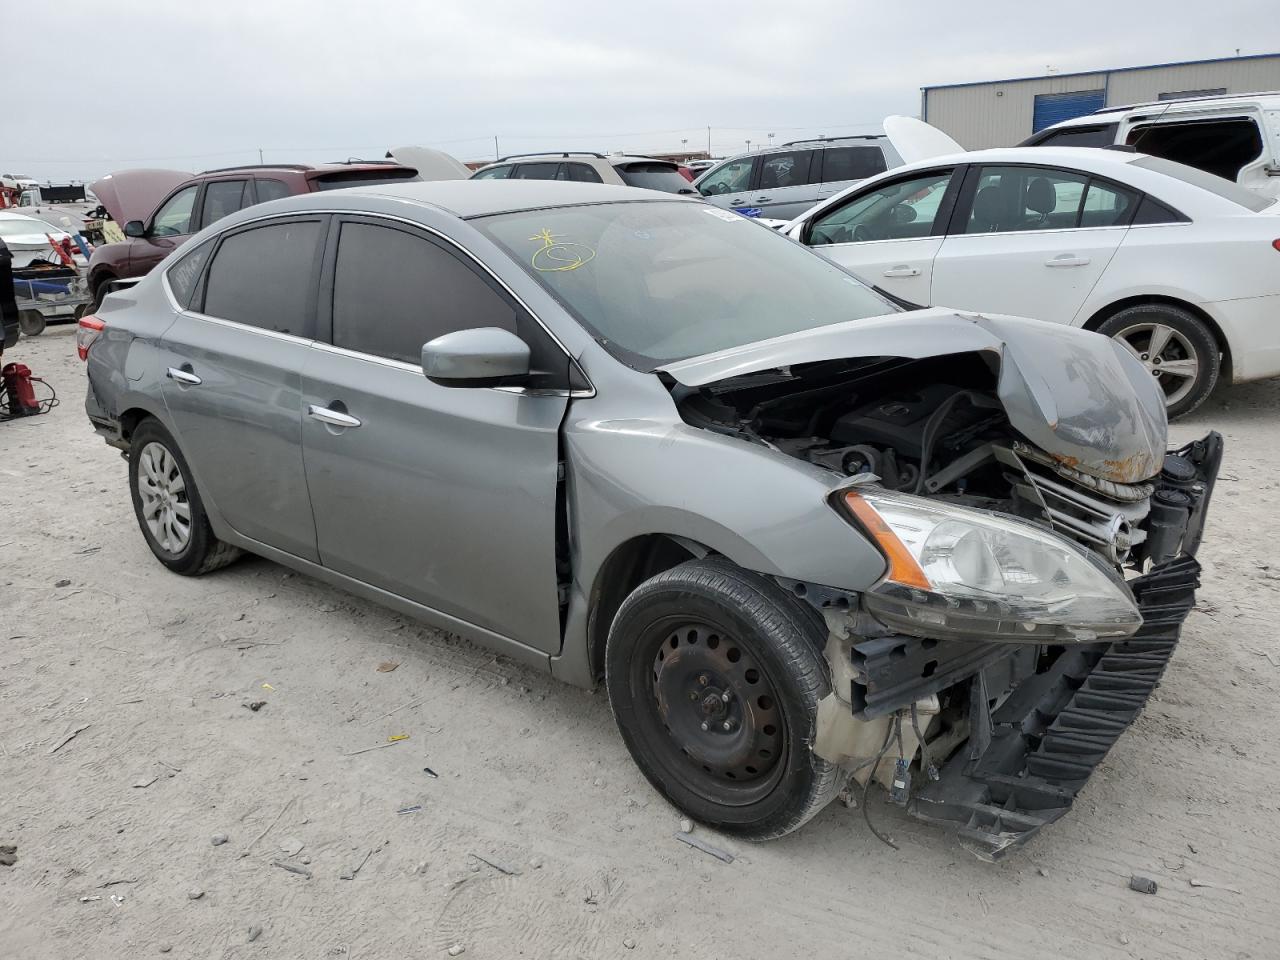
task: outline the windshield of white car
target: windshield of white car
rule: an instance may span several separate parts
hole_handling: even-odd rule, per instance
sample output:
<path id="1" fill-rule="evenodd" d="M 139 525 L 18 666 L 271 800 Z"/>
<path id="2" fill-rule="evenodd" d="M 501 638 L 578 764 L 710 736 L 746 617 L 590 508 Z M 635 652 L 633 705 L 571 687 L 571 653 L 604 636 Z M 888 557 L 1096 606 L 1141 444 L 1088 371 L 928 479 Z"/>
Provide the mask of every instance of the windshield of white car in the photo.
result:
<path id="1" fill-rule="evenodd" d="M 1195 168 L 1159 157 L 1145 156 L 1133 161 L 1133 166 L 1142 167 L 1206 190 L 1218 196 L 1255 212 L 1262 211 L 1277 201 L 1253 192 L 1231 181 Z"/>
<path id="2" fill-rule="evenodd" d="M 560 302 L 614 356 L 635 369 L 649 371 L 670 362 L 837 323 L 899 312 L 896 308 L 835 264 L 773 231 L 740 215 L 701 203 L 674 201 L 595 204 L 490 216 L 472 221 Z"/>

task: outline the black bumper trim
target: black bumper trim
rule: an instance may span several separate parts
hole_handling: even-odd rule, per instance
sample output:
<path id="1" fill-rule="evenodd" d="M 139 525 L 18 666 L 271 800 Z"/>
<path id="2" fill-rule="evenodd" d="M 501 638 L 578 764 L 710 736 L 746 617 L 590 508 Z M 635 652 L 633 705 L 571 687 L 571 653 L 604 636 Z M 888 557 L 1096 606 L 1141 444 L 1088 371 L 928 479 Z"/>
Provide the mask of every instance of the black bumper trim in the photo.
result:
<path id="1" fill-rule="evenodd" d="M 909 804 L 909 812 L 920 819 L 958 827 L 961 843 L 982 859 L 995 861 L 1028 841 L 1039 829 L 1063 816 L 1096 767 L 1140 712 L 1158 683 L 1176 647 L 1183 622 L 1193 606 L 1200 568 L 1194 557 L 1182 556 L 1130 582 L 1144 618 L 1144 625 L 1128 640 L 1065 649 L 1049 669 L 1026 679 L 991 715 L 993 734 L 987 749 L 975 760 L 962 748 L 945 765 L 938 781 L 926 784 Z"/>

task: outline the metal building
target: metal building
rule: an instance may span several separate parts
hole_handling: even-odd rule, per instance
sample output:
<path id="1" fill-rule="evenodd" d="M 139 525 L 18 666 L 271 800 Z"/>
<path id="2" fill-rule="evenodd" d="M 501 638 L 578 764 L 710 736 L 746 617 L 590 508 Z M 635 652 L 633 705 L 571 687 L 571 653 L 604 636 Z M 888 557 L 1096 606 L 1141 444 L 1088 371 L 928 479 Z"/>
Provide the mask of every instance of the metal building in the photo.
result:
<path id="1" fill-rule="evenodd" d="M 1280 90 L 1280 53 L 1236 57 L 960 84 L 922 87 L 921 118 L 948 133 L 968 150 L 1014 145 L 1046 126 L 1108 106 L 1181 97 Z"/>

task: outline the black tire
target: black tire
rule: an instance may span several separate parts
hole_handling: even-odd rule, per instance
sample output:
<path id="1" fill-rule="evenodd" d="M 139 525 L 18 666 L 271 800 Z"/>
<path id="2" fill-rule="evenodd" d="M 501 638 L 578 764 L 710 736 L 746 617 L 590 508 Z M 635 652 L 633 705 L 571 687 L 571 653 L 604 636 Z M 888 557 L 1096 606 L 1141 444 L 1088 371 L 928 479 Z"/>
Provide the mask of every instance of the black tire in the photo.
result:
<path id="1" fill-rule="evenodd" d="M 816 756 L 812 751 L 818 702 L 830 692 L 829 669 L 821 652 L 825 639 L 815 617 L 772 581 L 720 559 L 691 560 L 645 581 L 623 602 L 610 628 L 605 655 L 606 685 L 615 719 L 632 757 L 652 785 L 680 810 L 699 822 L 750 841 L 774 838 L 798 829 L 835 797 L 846 779 L 839 767 Z"/>
<path id="2" fill-rule="evenodd" d="M 113 275 L 109 274 L 105 274 L 95 281 L 93 291 L 93 300 L 89 312 L 94 313 L 98 312 L 107 293 L 107 288 L 109 284 L 117 278 Z"/>
<path id="3" fill-rule="evenodd" d="M 215 538 L 187 463 L 171 434 L 155 418 L 147 418 L 138 425 L 131 436 L 129 459 L 129 479 L 131 496 L 140 530 L 156 558 L 170 570 L 185 576 L 201 575 L 223 567 L 237 559 L 243 553 L 239 549 Z M 167 474 L 181 479 L 182 490 L 171 497 L 175 505 L 184 505 L 189 513 L 186 540 L 179 545 L 161 542 L 151 528 L 144 512 L 144 495 L 141 488 L 140 475 L 148 472 L 143 459 L 152 455 L 147 449 L 158 444 L 173 458 L 172 471 L 165 469 Z"/>
<path id="4" fill-rule="evenodd" d="M 37 337 L 45 331 L 46 321 L 42 314 L 34 310 L 24 310 L 19 313 L 19 327 L 21 334 L 27 337 Z"/>
<path id="5" fill-rule="evenodd" d="M 1110 317 L 1097 328 L 1100 333 L 1128 342 L 1154 375 L 1159 373 L 1159 364 L 1169 361 L 1166 355 L 1172 353 L 1174 360 L 1192 359 L 1196 364 L 1196 374 L 1192 377 L 1175 377 L 1167 373 L 1159 375 L 1158 380 L 1166 395 L 1166 411 L 1170 420 L 1186 415 L 1202 404 L 1210 395 L 1218 383 L 1222 361 L 1222 353 L 1215 336 L 1204 321 L 1190 311 L 1170 304 L 1140 304 L 1122 310 Z M 1156 324 L 1174 330 L 1160 357 L 1151 357 L 1141 349 L 1146 328 Z"/>

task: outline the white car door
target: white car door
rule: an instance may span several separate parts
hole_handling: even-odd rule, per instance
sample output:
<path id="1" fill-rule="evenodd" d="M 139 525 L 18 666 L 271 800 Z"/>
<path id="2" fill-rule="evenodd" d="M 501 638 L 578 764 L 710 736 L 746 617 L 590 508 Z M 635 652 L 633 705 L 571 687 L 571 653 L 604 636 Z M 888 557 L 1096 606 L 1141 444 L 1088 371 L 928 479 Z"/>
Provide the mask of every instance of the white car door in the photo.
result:
<path id="1" fill-rule="evenodd" d="M 941 247 L 958 180 L 957 168 L 948 167 L 916 172 L 855 191 L 817 214 L 799 230 L 799 240 L 855 273 L 867 284 L 877 286 L 903 299 L 923 305 L 930 305 L 932 262 Z"/>
<path id="2" fill-rule="evenodd" d="M 950 232 L 934 260 L 930 305 L 1026 316 L 1057 323 L 1071 323 L 1119 248 L 1139 195 L 1124 187 L 1064 169 L 1005 164 L 971 168 Z"/>

